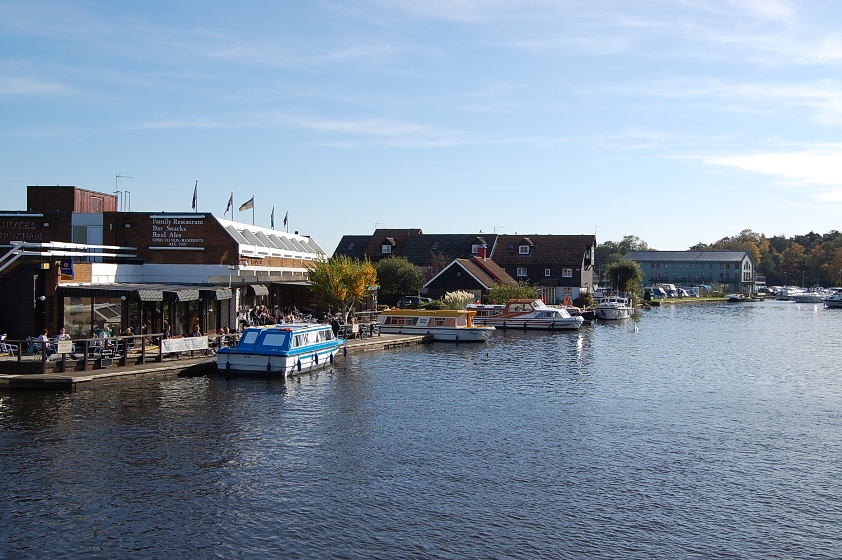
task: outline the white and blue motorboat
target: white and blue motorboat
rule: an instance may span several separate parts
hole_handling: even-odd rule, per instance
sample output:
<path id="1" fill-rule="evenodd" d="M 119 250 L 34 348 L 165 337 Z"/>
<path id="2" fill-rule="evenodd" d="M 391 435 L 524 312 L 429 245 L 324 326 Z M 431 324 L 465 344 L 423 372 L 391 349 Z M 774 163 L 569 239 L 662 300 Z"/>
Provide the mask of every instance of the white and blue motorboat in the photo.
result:
<path id="1" fill-rule="evenodd" d="M 295 374 L 315 370 L 331 365 L 346 343 L 344 338 L 336 337 L 329 324 L 301 323 L 249 327 L 243 332 L 237 345 L 219 349 L 217 355 L 217 364 L 219 372 L 286 377 Z"/>

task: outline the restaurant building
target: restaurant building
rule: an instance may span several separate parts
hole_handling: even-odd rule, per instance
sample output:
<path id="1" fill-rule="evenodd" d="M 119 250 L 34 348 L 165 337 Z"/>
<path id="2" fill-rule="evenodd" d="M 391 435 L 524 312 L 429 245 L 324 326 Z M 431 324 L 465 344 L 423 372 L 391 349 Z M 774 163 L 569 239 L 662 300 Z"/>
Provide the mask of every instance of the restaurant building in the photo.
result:
<path id="1" fill-rule="evenodd" d="M 325 253 L 311 237 L 216 218 L 211 213 L 139 212 L 119 211 L 117 196 L 68 186 L 31 186 L 27 188 L 27 211 L 0 212 L 0 333 L 16 340 L 39 334 L 45 327 L 52 337 L 63 326 L 74 339 L 86 337 L 97 328 L 119 332 L 131 327 L 135 334 L 161 332 L 165 320 L 171 325 L 173 335 L 188 335 L 197 324 L 203 333 L 227 327 L 238 328 L 238 315 L 257 305 L 265 305 L 272 311 L 289 307 L 307 308 L 313 306 L 307 279 L 308 264 Z"/>

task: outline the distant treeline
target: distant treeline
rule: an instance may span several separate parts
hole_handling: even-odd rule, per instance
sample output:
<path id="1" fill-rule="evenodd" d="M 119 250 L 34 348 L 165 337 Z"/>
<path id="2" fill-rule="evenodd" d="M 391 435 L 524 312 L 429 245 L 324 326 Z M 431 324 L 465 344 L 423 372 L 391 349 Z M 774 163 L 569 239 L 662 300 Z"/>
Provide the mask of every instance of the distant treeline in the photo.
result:
<path id="1" fill-rule="evenodd" d="M 765 275 L 767 285 L 842 286 L 842 233 L 834 230 L 822 235 L 811 232 L 805 235 L 786 237 L 782 235 L 769 237 L 747 229 L 732 237 L 726 237 L 710 244 L 698 243 L 687 250 L 694 251 L 745 251 L 752 255 L 757 267 L 756 274 Z M 597 246 L 596 255 L 597 272 L 606 265 L 619 260 L 630 251 L 656 250 L 638 237 L 626 236 L 620 242 L 608 241 Z"/>

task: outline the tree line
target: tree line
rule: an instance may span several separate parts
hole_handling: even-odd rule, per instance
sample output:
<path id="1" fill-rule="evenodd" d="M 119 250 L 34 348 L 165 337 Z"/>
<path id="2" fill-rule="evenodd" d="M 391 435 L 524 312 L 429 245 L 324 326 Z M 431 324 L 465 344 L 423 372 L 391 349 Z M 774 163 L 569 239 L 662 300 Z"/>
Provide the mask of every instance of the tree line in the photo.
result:
<path id="1" fill-rule="evenodd" d="M 842 233 L 834 230 L 822 235 L 813 232 L 803 235 L 788 237 L 781 235 L 771 237 L 746 229 L 734 236 L 726 237 L 709 244 L 700 242 L 687 249 L 691 251 L 744 251 L 750 254 L 756 265 L 756 274 L 766 276 L 766 285 L 842 286 Z M 620 241 L 608 241 L 597 246 L 595 257 L 597 272 L 618 261 L 630 251 L 656 250 L 636 236 L 626 236 Z"/>

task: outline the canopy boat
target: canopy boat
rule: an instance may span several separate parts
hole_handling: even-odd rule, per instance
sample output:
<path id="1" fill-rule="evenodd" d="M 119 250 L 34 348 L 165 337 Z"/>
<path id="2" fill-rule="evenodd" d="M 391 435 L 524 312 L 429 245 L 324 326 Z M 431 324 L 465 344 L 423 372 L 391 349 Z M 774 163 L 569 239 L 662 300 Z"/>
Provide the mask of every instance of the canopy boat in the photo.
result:
<path id="1" fill-rule="evenodd" d="M 285 377 L 295 373 L 304 372 L 321 368 L 333 363 L 337 354 L 347 341 L 343 338 L 336 338 L 329 324 L 294 323 L 277 325 L 248 327 L 243 333 L 237 346 L 220 348 L 217 354 L 217 369 L 222 372 L 232 372 Z"/>
<path id="2" fill-rule="evenodd" d="M 475 325 L 473 319 L 475 312 L 470 310 L 437 310 L 415 309 L 390 309 L 380 313 L 377 320 L 380 326 L 380 332 L 386 334 L 397 334 L 430 335 L 435 341 L 447 341 L 466 342 L 487 340 L 495 330 L 493 326 L 483 326 Z"/>
<path id="3" fill-rule="evenodd" d="M 600 298 L 594 308 L 595 318 L 603 320 L 617 320 L 628 319 L 633 315 L 634 309 L 632 300 L 621 293 L 606 294 Z"/>
<path id="4" fill-rule="evenodd" d="M 468 305 L 469 309 L 477 312 L 474 322 L 478 324 L 490 325 L 500 328 L 536 329 L 547 330 L 577 330 L 584 322 L 584 318 L 580 316 L 572 316 L 566 309 L 548 306 L 539 299 L 512 299 L 507 302 L 505 306 L 495 305 Z"/>

